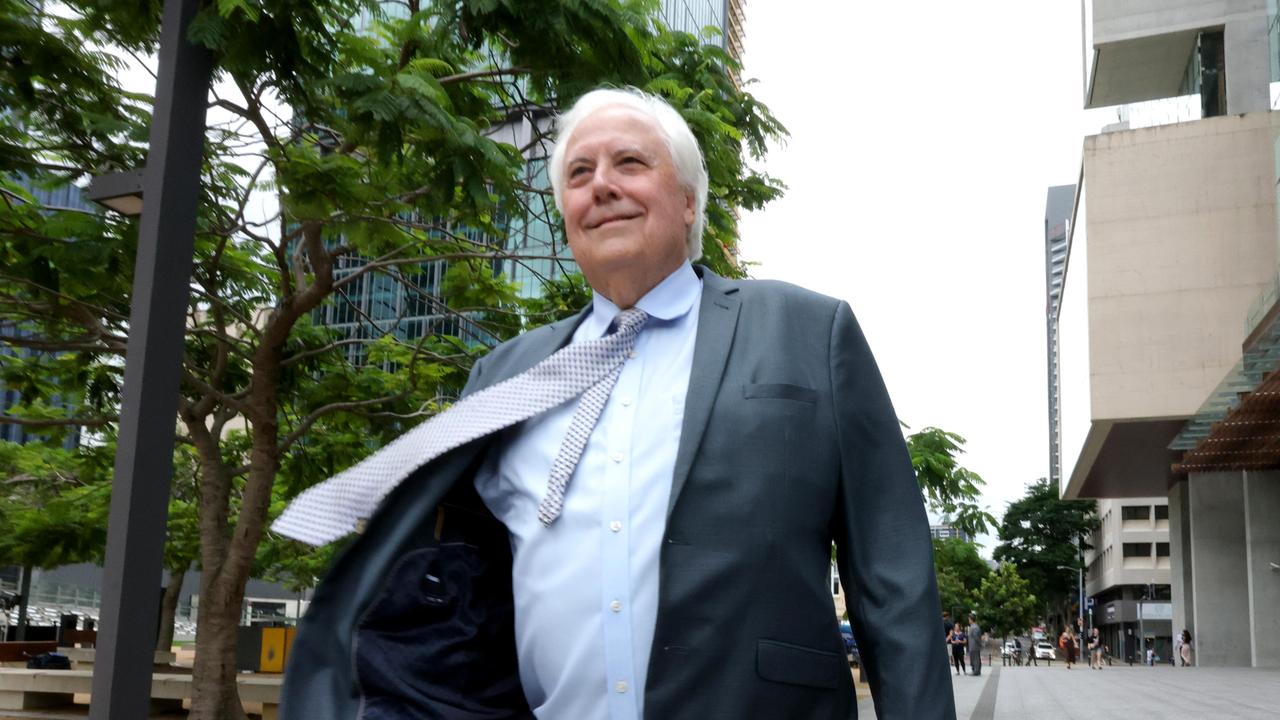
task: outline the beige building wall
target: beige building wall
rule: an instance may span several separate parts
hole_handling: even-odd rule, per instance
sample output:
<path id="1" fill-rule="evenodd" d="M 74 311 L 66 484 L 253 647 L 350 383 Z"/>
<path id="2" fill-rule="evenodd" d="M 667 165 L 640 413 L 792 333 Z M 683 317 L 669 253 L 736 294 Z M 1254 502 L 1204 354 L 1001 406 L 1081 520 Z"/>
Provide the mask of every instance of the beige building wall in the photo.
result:
<path id="1" fill-rule="evenodd" d="M 1123 585 L 1168 584 L 1170 580 L 1170 540 L 1167 497 L 1106 499 L 1097 501 L 1097 513 L 1102 522 L 1089 541 L 1093 548 L 1085 552 L 1086 574 L 1086 593 L 1091 596 L 1100 593 L 1108 588 Z M 1140 547 L 1146 547 L 1146 554 L 1131 554 Z M 1126 557 L 1125 544 L 1130 545 L 1130 555 Z"/>
<path id="2" fill-rule="evenodd" d="M 1274 113 L 1254 113 L 1087 137 L 1084 149 L 1084 185 L 1088 205 L 1087 220 L 1091 414 L 1094 421 L 1188 417 L 1194 413 L 1240 357 L 1246 314 L 1251 304 L 1276 277 L 1277 245 L 1273 147 L 1279 123 Z"/>

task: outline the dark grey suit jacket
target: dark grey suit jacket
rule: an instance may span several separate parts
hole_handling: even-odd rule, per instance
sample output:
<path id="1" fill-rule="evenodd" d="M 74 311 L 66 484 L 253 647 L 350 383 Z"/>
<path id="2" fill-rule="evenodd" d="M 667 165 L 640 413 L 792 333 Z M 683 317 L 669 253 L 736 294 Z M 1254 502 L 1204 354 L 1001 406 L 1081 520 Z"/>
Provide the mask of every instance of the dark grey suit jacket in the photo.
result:
<path id="1" fill-rule="evenodd" d="M 946 655 L 935 631 L 939 607 L 926 514 L 896 418 L 873 358 L 847 304 L 781 282 L 728 281 L 697 267 L 704 281 L 695 351 L 660 563 L 659 609 L 645 695 L 645 718 L 655 720 L 856 718 L 856 704 L 827 581 L 831 543 L 835 541 L 852 624 L 881 720 L 952 720 L 955 712 Z M 316 594 L 289 656 L 281 716 L 289 720 L 353 718 L 529 718 L 516 671 L 508 537 L 476 495 L 471 480 L 491 440 L 467 444 L 420 469 L 389 496 L 360 538 L 341 556 Z M 489 386 L 531 367 L 568 342 L 583 315 L 534 330 L 498 347 L 474 368 L 467 391 Z"/>

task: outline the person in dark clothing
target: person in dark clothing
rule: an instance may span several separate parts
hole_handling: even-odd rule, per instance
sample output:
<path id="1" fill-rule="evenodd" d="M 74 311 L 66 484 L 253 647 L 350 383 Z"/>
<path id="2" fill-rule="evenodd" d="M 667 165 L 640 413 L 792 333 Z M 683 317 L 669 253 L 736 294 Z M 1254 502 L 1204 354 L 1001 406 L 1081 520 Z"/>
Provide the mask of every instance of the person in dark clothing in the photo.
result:
<path id="1" fill-rule="evenodd" d="M 952 663 L 957 675 L 967 674 L 965 659 L 965 653 L 967 649 L 967 635 L 959 622 L 955 622 L 946 639 L 951 649 Z"/>

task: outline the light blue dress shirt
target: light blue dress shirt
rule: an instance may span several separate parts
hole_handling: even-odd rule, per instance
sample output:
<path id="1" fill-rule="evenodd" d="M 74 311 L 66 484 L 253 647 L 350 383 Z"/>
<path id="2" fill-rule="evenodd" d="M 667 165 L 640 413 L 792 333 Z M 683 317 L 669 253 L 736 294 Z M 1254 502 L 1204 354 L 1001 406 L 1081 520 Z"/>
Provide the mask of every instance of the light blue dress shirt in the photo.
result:
<path id="1" fill-rule="evenodd" d="M 571 401 L 506 431 L 476 479 L 475 486 L 486 505 L 508 528 L 512 542 L 516 640 L 521 682 L 535 716 L 549 720 L 639 720 L 643 711 L 643 693 L 657 614 L 660 552 L 694 349 L 702 282 L 687 262 L 636 303 L 651 316 L 637 340 L 634 357 L 628 359 L 569 484 L 562 513 L 549 529 L 536 519 L 552 465 L 578 402 Z M 620 309 L 597 293 L 590 313 L 575 332 L 572 342 L 602 337 Z"/>

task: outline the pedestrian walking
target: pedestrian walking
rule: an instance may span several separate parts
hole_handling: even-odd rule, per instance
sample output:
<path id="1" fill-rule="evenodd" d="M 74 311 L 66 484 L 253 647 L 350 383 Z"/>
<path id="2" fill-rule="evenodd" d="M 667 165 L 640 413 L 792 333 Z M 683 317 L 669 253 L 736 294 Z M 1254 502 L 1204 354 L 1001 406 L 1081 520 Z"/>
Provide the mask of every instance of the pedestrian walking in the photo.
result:
<path id="1" fill-rule="evenodd" d="M 1090 667 L 1096 669 L 1102 669 L 1104 647 L 1100 635 L 1099 629 L 1095 626 L 1091 631 L 1088 646 L 1090 653 Z"/>
<path id="2" fill-rule="evenodd" d="M 1181 633 L 1179 639 L 1180 639 L 1179 656 L 1183 667 L 1188 667 L 1192 665 L 1192 640 L 1190 632 L 1184 628 Z"/>
<path id="3" fill-rule="evenodd" d="M 1077 643 L 1070 626 L 1068 624 L 1064 629 L 1059 638 L 1059 647 L 1063 650 L 1066 657 L 1066 668 L 1070 670 L 1077 659 Z"/>
<path id="4" fill-rule="evenodd" d="M 952 663 L 956 675 L 966 674 L 965 653 L 967 649 L 967 636 L 960 622 L 954 622 L 952 630 L 948 633 L 947 642 L 950 648 Z"/>
<path id="5" fill-rule="evenodd" d="M 1038 666 L 1037 647 L 1038 642 L 1034 635 L 1028 637 L 1028 642 L 1027 646 L 1028 650 L 1027 656 L 1024 664 Z"/>
<path id="6" fill-rule="evenodd" d="M 981 659 L 980 655 L 982 644 L 982 628 L 977 624 L 976 616 L 970 614 L 970 624 L 967 629 L 967 637 L 969 653 L 969 661 L 973 676 L 980 676 L 981 672 Z"/>

